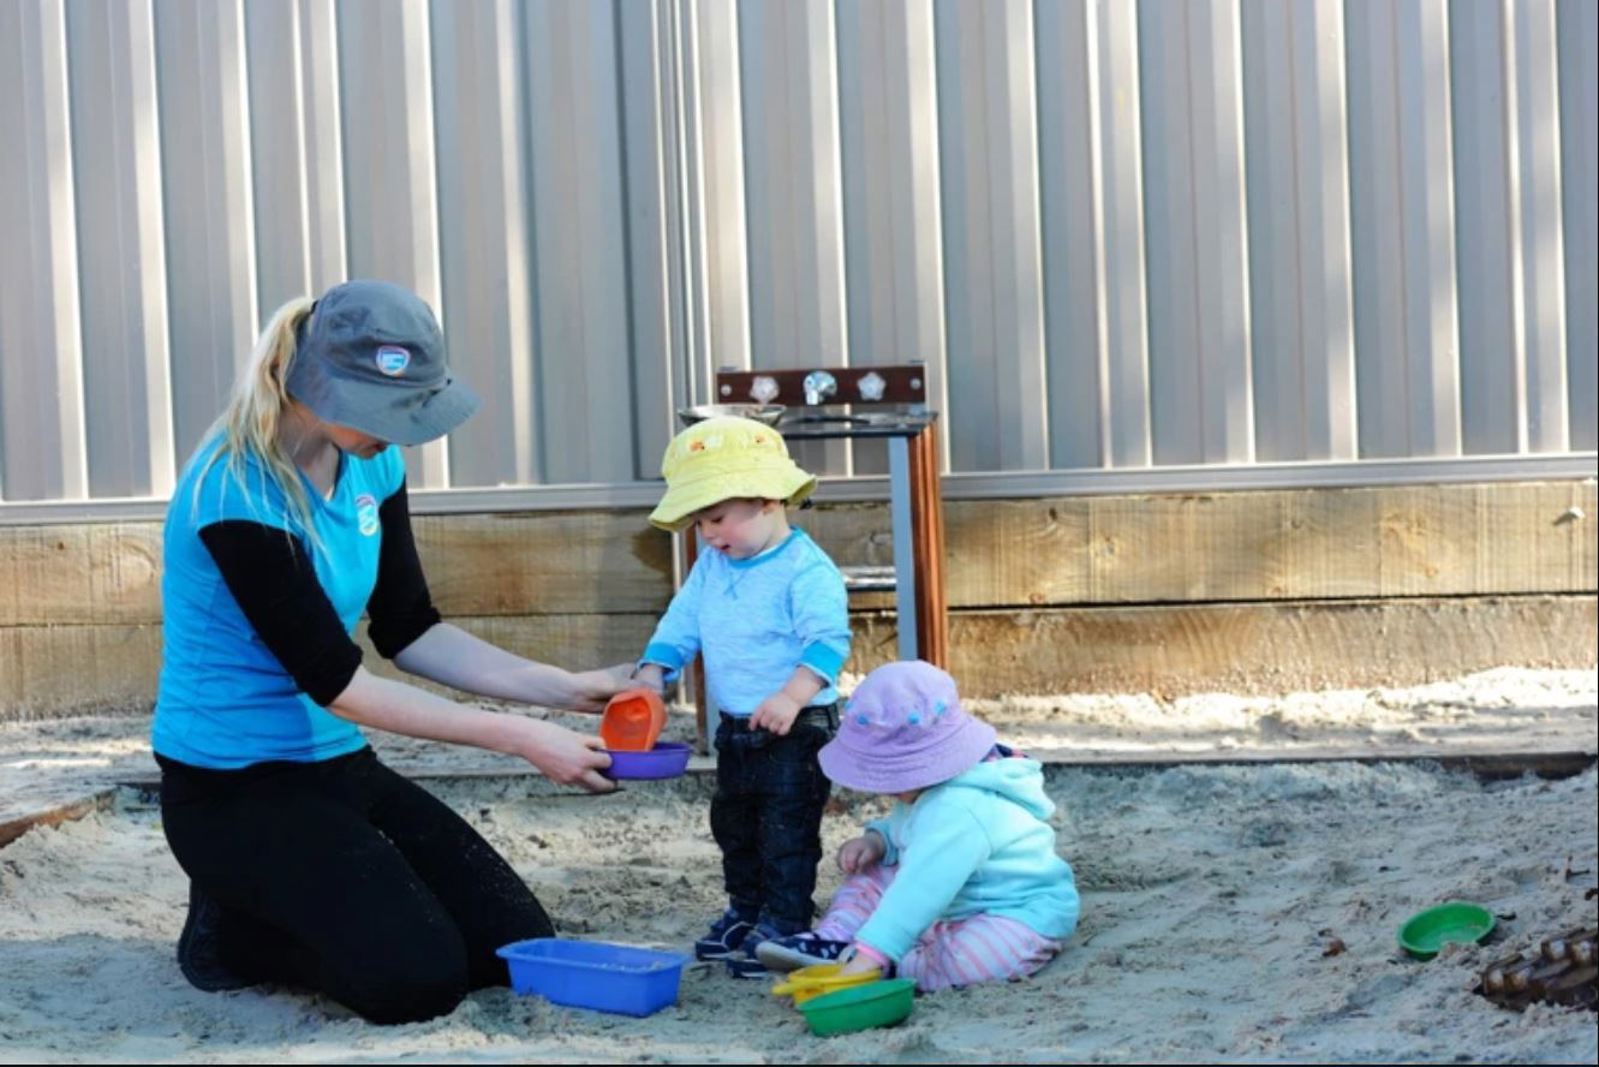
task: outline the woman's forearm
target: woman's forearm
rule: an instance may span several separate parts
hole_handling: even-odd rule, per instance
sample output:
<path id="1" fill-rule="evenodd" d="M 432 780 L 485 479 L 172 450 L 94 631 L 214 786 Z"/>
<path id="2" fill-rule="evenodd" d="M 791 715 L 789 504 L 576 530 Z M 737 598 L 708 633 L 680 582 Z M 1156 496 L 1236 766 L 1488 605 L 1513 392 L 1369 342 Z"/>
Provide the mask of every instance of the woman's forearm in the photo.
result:
<path id="1" fill-rule="evenodd" d="M 359 667 L 349 684 L 329 706 L 331 712 L 358 724 L 412 737 L 462 744 L 522 757 L 555 782 L 576 785 L 595 793 L 615 788 L 600 772 L 610 763 L 599 738 L 582 736 L 551 722 L 461 705 L 405 683 L 379 678 Z"/>
<path id="2" fill-rule="evenodd" d="M 550 707 L 572 707 L 578 703 L 572 675 L 565 670 L 519 657 L 472 635 L 449 623 L 438 623 L 395 656 L 394 663 L 405 671 L 454 688 L 486 697 Z"/>
<path id="3" fill-rule="evenodd" d="M 379 677 L 359 667 L 348 685 L 328 708 L 331 712 L 358 724 L 412 737 L 467 745 L 488 750 L 509 753 L 518 751 L 511 716 L 463 705 L 408 684 Z"/>

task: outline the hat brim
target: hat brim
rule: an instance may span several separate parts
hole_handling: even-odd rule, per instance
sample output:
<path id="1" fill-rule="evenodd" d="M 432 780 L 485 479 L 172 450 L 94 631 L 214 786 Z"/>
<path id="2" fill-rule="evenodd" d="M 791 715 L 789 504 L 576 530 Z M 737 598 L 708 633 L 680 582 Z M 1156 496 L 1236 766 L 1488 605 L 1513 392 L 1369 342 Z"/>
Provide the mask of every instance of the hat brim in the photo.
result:
<path id="1" fill-rule="evenodd" d="M 880 794 L 896 794 L 926 788 L 949 780 L 977 765 L 987 754 L 998 738 L 994 727 L 974 717 L 967 717 L 958 729 L 940 739 L 937 744 L 926 749 L 900 752 L 890 756 L 851 746 L 848 741 L 865 739 L 865 735 L 842 731 L 818 751 L 818 761 L 825 775 L 834 782 L 854 790 Z"/>
<path id="2" fill-rule="evenodd" d="M 323 376 L 312 396 L 300 397 L 324 421 L 352 428 L 391 443 L 405 446 L 422 444 L 445 436 L 476 412 L 481 407 L 481 398 L 460 380 L 452 378 L 438 388 L 406 388 Z"/>
<path id="3" fill-rule="evenodd" d="M 781 500 L 790 505 L 799 504 L 814 492 L 817 485 L 816 477 L 791 464 L 791 471 L 773 471 L 770 467 L 728 472 L 718 472 L 703 478 L 671 485 L 648 519 L 652 525 L 676 533 L 687 527 L 696 512 L 727 500 L 744 498 Z"/>

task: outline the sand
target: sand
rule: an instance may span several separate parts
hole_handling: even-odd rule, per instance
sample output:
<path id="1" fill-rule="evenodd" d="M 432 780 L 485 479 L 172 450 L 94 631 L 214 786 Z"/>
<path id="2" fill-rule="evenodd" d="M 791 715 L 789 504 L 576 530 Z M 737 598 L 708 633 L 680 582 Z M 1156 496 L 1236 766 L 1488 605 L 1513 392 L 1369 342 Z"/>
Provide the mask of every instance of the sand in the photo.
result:
<path id="1" fill-rule="evenodd" d="M 137 789 L 120 789 L 108 809 L 59 827 L 35 829 L 0 851 L 0 1061 L 550 1061 L 559 1062 L 1256 1061 L 1594 1062 L 1599 1053 L 1593 1014 L 1543 1006 L 1513 1014 L 1470 993 L 1478 972 L 1493 959 L 1595 919 L 1595 901 L 1583 900 L 1599 866 L 1595 769 L 1553 782 L 1531 776 L 1494 782 L 1427 764 L 1329 762 L 1158 768 L 1055 766 L 1048 771 L 1061 852 L 1076 868 L 1084 918 L 1063 955 L 1031 981 L 924 996 L 901 1028 L 820 1040 L 760 982 L 740 982 L 705 964 L 685 970 L 678 1004 L 644 1020 L 564 1009 L 497 989 L 474 994 L 449 1017 L 404 1027 L 374 1028 L 322 998 L 274 987 L 205 995 L 184 983 L 171 954 L 184 914 L 187 884 L 163 843 L 157 806 Z M 1591 672 L 1498 671 L 1418 689 L 1306 694 L 1272 700 L 1201 696 L 1172 704 L 1141 698 L 1016 699 L 981 706 L 1006 738 L 1040 749 L 1148 759 L 1165 752 L 1264 754 L 1429 743 L 1440 753 L 1530 735 L 1552 750 L 1596 750 L 1595 675 Z M 682 950 L 720 906 L 717 854 L 706 827 L 710 782 L 703 774 L 602 798 L 560 793 L 536 777 L 433 779 L 427 784 L 498 846 L 539 894 L 566 934 Z M 0 776 L 57 786 L 150 775 L 138 722 L 102 719 L 0 728 Z M 1410 961 L 1395 946 L 1395 927 L 1414 910 L 1454 897 L 1479 900 L 1502 918 L 1488 945 L 1449 947 L 1433 962 Z M 517 768 L 439 746 L 383 741 L 385 757 L 420 774 Z M 881 802 L 845 795 L 823 828 L 831 851 Z M 832 864 L 824 865 L 822 896 L 838 883 Z"/>

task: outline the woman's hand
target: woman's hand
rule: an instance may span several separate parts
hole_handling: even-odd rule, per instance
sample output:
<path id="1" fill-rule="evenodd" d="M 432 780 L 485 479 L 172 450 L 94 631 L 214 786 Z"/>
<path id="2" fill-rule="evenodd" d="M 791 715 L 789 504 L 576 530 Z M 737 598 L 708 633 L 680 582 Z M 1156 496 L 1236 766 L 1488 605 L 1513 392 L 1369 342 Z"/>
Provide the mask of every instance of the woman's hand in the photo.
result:
<path id="1" fill-rule="evenodd" d="M 612 667 L 582 672 L 572 672 L 568 674 L 569 695 L 563 706 L 573 710 L 587 712 L 601 712 L 611 698 L 620 692 L 638 685 L 630 677 L 633 668 L 633 664 L 621 664 Z"/>
<path id="2" fill-rule="evenodd" d="M 610 766 L 611 758 L 603 749 L 603 741 L 597 736 L 580 735 L 556 724 L 540 720 L 516 718 L 514 722 L 518 731 L 513 741 L 512 753 L 526 760 L 551 780 L 563 785 L 575 785 L 592 793 L 610 792 L 616 788 L 615 783 L 599 773 Z"/>
<path id="3" fill-rule="evenodd" d="M 854 874 L 861 873 L 877 863 L 883 858 L 885 851 L 881 842 L 876 834 L 869 832 L 861 836 L 848 840 L 841 846 L 837 858 L 839 869 L 846 874 Z"/>
<path id="4" fill-rule="evenodd" d="M 611 766 L 599 737 L 581 735 L 549 721 L 458 704 L 435 694 L 404 683 L 372 675 L 360 667 L 348 686 L 328 707 L 331 712 L 358 724 L 410 736 L 472 746 L 522 757 L 552 780 L 564 785 L 575 785 L 591 792 L 610 792 L 616 786 L 598 772 Z"/>

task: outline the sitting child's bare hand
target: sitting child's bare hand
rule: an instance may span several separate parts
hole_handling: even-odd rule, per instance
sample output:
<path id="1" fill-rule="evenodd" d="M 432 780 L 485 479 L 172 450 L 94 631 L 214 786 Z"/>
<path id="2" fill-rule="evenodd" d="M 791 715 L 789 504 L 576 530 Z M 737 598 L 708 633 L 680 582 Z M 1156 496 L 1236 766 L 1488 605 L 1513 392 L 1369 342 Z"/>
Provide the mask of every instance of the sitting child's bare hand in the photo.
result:
<path id="1" fill-rule="evenodd" d="M 864 953 L 858 953 L 843 963 L 838 973 L 842 976 L 866 973 L 882 974 L 884 965 Z"/>
<path id="2" fill-rule="evenodd" d="M 840 848 L 837 859 L 840 870 L 846 874 L 855 874 L 865 871 L 882 859 L 884 852 L 882 844 L 875 833 L 868 833 L 846 841 Z"/>

